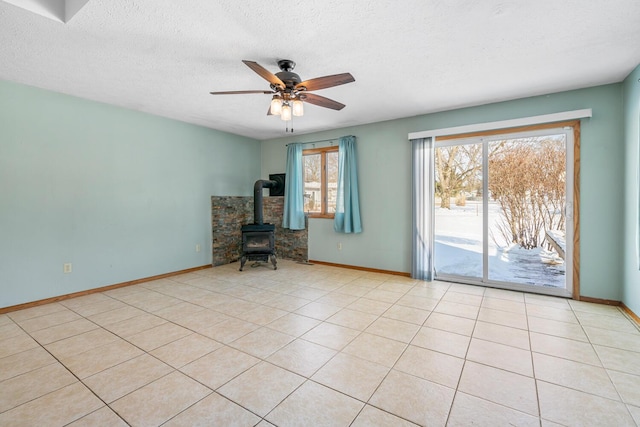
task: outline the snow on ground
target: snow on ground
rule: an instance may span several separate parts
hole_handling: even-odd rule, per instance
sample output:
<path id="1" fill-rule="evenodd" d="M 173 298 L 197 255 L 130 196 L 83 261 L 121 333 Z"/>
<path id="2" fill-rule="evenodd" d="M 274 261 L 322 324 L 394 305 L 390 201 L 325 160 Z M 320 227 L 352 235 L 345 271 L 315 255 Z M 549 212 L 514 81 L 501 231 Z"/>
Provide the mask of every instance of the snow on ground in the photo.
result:
<path id="1" fill-rule="evenodd" d="M 435 207 L 435 242 L 434 255 L 436 272 L 478 278 L 482 278 L 483 272 L 482 247 L 482 202 L 468 201 L 466 206 L 451 206 L 451 210 Z M 500 216 L 500 208 L 498 204 L 489 202 L 489 249 L 488 254 L 489 280 L 561 288 L 565 288 L 565 263 L 556 253 L 540 248 L 529 250 L 523 249 L 515 245 L 507 245 L 502 238 L 498 239 L 499 246 L 491 239 L 492 233 L 497 239 L 500 235 L 496 228 L 496 222 Z"/>

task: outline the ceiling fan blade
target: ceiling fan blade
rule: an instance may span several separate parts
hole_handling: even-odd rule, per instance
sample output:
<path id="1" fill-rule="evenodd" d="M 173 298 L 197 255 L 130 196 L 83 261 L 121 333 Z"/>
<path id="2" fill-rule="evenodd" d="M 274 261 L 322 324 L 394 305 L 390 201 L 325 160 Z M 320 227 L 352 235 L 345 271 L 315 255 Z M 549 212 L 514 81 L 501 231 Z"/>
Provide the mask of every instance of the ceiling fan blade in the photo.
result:
<path id="1" fill-rule="evenodd" d="M 271 91 L 257 90 L 247 90 L 243 91 L 228 91 L 214 92 L 210 92 L 210 94 L 215 95 L 223 95 L 244 94 L 273 94 L 273 92 Z"/>
<path id="2" fill-rule="evenodd" d="M 286 85 L 285 85 L 283 81 L 274 74 L 269 71 L 257 63 L 253 61 L 243 60 L 242 62 L 263 78 L 269 82 L 273 85 L 278 86 L 284 89 Z"/>
<path id="3" fill-rule="evenodd" d="M 267 113 L 268 116 L 273 115 L 271 112 L 271 106 L 269 106 Z"/>
<path id="4" fill-rule="evenodd" d="M 349 73 L 341 73 L 343 74 L 338 74 L 321 77 L 308 80 L 302 82 L 296 85 L 296 89 L 301 89 L 299 88 L 305 87 L 307 91 L 313 91 L 327 88 L 349 83 L 355 81 L 354 77 Z"/>
<path id="5" fill-rule="evenodd" d="M 340 110 L 345 107 L 345 105 L 331 99 L 325 97 L 310 93 L 301 93 L 300 98 L 304 101 L 319 106 L 336 110 Z"/>

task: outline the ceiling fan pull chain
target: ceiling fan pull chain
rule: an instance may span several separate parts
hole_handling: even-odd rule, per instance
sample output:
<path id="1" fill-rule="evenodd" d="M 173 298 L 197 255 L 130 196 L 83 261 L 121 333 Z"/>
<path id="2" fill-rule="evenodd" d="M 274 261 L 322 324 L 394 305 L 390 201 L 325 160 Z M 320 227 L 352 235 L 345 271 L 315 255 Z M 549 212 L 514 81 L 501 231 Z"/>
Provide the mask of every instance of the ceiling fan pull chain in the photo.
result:
<path id="1" fill-rule="evenodd" d="M 285 133 L 292 133 L 294 132 L 293 125 L 293 118 L 290 118 L 292 119 L 286 121 L 286 124 Z M 289 128 L 289 123 L 291 123 L 291 128 Z"/>

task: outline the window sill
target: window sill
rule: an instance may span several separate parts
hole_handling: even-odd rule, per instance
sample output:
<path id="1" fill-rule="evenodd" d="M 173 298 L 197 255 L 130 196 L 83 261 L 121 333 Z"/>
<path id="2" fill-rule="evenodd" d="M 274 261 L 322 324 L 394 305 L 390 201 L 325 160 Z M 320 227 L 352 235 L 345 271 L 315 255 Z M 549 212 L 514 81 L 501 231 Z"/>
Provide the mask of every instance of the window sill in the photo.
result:
<path id="1" fill-rule="evenodd" d="M 306 213 L 307 218 L 319 218 L 330 219 L 334 219 L 335 214 L 324 214 L 310 213 Z"/>

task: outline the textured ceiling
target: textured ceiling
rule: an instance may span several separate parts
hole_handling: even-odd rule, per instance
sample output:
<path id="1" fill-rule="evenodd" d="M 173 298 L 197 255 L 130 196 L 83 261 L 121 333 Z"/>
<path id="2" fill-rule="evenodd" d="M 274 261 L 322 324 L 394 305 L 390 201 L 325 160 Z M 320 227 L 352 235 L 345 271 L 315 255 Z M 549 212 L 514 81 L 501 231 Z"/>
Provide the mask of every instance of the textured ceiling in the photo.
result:
<path id="1" fill-rule="evenodd" d="M 268 84 L 240 61 L 244 59 L 255 61 L 274 73 L 278 71 L 276 61 L 285 58 L 297 62 L 296 72 L 304 79 L 350 71 L 357 82 L 315 92 L 348 105 L 341 112 L 306 104 L 304 118 L 295 118 L 294 127 L 298 134 L 423 114 L 438 111 L 621 81 L 640 63 L 640 0 L 372 0 L 358 1 L 249 0 L 90 0 L 68 23 L 57 22 L 0 0 L 0 78 L 260 139 L 284 136 L 284 122 L 266 114 L 270 99 L 269 95 L 209 96 L 210 91 L 269 89 Z"/>

